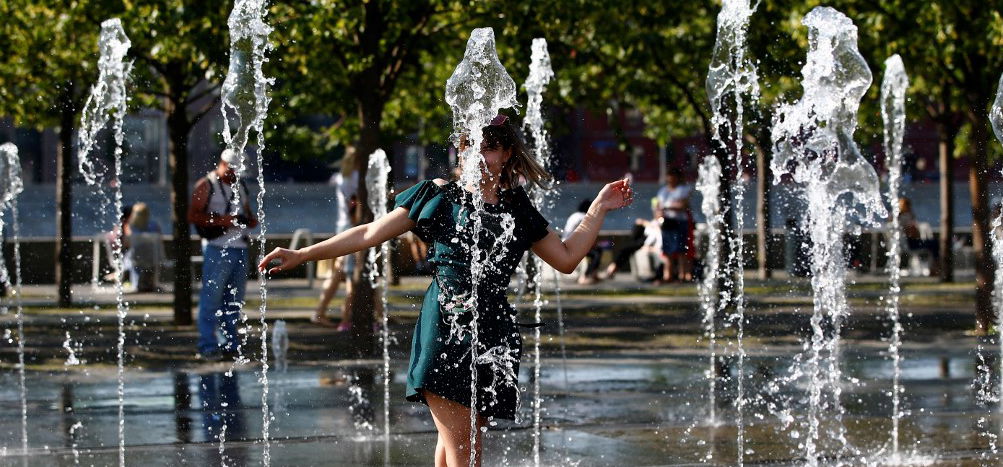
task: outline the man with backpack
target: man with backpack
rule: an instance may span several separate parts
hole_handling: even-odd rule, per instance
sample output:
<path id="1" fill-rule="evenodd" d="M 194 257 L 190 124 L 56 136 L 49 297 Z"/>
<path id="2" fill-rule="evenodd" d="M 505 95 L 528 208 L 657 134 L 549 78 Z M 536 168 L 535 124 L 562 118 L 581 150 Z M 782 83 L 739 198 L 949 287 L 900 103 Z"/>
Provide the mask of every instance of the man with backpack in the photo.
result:
<path id="1" fill-rule="evenodd" d="M 235 357 L 237 353 L 238 337 L 236 326 L 244 300 L 248 270 L 248 230 L 257 226 L 258 222 L 251 209 L 249 193 L 243 181 L 239 181 L 232 167 L 237 161 L 237 155 L 227 148 L 221 154 L 216 169 L 197 181 L 194 188 L 188 214 L 188 219 L 202 238 L 203 253 L 202 284 L 199 300 L 198 328 L 199 332 L 198 351 L 201 358 L 211 361 Z"/>

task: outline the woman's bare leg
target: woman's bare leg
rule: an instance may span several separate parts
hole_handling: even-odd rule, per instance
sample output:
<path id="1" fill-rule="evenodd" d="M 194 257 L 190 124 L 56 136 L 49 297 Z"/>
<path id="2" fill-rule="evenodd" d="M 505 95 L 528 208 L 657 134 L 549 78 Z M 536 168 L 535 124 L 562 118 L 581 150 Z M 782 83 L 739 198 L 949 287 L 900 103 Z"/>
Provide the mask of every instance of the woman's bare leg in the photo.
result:
<path id="1" fill-rule="evenodd" d="M 344 278 L 345 286 L 345 298 L 341 314 L 341 325 L 342 327 L 350 325 L 351 319 L 351 313 L 352 303 L 354 299 L 354 292 L 351 278 Z"/>
<path id="2" fill-rule="evenodd" d="M 446 461 L 446 457 L 445 444 L 440 433 L 437 437 L 437 443 L 435 451 L 435 467 L 448 467 Z"/>
<path id="3" fill-rule="evenodd" d="M 313 323 L 325 326 L 335 326 L 326 315 L 326 313 L 331 301 L 336 294 L 340 284 L 345 278 L 343 267 L 344 262 L 343 258 L 336 258 L 332 267 L 332 274 L 324 283 L 324 288 L 321 293 L 318 304 L 311 320 Z"/>
<path id="4" fill-rule="evenodd" d="M 461 467 L 470 465 L 470 409 L 454 401 L 446 399 L 428 391 L 422 391 L 431 410 L 439 435 L 439 440 L 442 444 L 446 467 Z M 482 445 L 480 428 L 486 425 L 483 418 L 478 416 L 476 439 L 476 445 L 474 451 L 475 465 L 480 466 Z M 438 461 L 439 453 L 439 447 L 437 444 L 436 455 L 436 466 L 440 465 Z"/>

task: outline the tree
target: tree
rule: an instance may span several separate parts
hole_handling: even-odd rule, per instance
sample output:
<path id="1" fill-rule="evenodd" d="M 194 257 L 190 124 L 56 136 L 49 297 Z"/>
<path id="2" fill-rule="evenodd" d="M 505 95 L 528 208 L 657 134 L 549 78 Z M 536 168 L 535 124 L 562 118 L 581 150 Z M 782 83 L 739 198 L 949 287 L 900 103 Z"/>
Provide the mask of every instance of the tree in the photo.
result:
<path id="1" fill-rule="evenodd" d="M 939 153 L 941 176 L 941 261 L 944 266 L 941 280 L 951 280 L 951 242 L 953 235 L 952 193 L 950 184 L 953 180 L 952 160 L 957 150 L 964 151 L 970 157 L 969 184 L 973 222 L 972 235 L 976 266 L 976 332 L 987 333 L 995 317 L 991 301 L 995 270 L 991 254 L 988 196 L 990 137 L 987 115 L 995 90 L 998 73 L 1003 67 L 1003 56 L 998 39 L 1003 31 L 1003 17 L 984 3 L 969 0 L 953 1 L 912 2 L 885 0 L 878 2 L 848 1 L 846 7 L 861 19 L 870 35 L 871 47 L 886 56 L 895 53 L 901 54 L 910 77 L 914 105 L 936 122 L 940 138 Z"/>
<path id="2" fill-rule="evenodd" d="M 588 2 L 584 5 L 556 2 L 535 9 L 542 10 L 547 25 L 546 38 L 556 37 L 551 43 L 559 52 L 552 54 L 560 96 L 570 101 L 604 109 L 614 102 L 626 101 L 644 113 L 648 134 L 664 146 L 671 138 L 703 134 L 709 147 L 718 152 L 725 148 L 714 148 L 711 136 L 710 108 L 704 84 L 716 36 L 716 16 L 721 6 L 717 2 L 703 1 L 689 4 L 684 10 L 669 4 Z M 805 46 L 798 43 L 801 16 L 809 10 L 802 2 L 760 2 L 750 20 L 747 55 L 759 63 L 761 95 L 758 104 L 746 109 L 746 154 L 754 154 L 755 161 L 746 161 L 746 167 L 754 166 L 757 178 L 757 254 L 761 276 L 768 277 L 770 273 L 767 262 L 770 218 L 769 190 L 773 182 L 769 169 L 773 106 L 792 89 L 798 89 L 798 61 L 803 59 Z M 569 7 L 586 12 L 586 17 L 573 23 L 561 22 L 558 18 L 567 17 Z M 726 173 L 723 182 L 733 181 L 736 168 L 724 162 Z M 724 206 L 730 206 L 730 199 L 723 199 Z"/>
<path id="3" fill-rule="evenodd" d="M 169 141 L 167 155 L 171 172 L 172 242 L 175 260 L 174 295 L 174 324 L 187 325 L 192 323 L 192 289 L 190 229 L 187 218 L 189 200 L 189 136 L 193 127 L 210 112 L 218 108 L 220 87 L 225 71 L 228 47 L 225 31 L 230 7 L 229 2 L 187 2 L 180 0 L 147 0 L 136 3 L 123 12 L 123 22 L 134 43 L 129 53 L 136 58 L 135 80 L 140 102 L 146 106 L 163 109 L 166 116 Z"/>
<path id="4" fill-rule="evenodd" d="M 301 114 L 318 113 L 339 116 L 339 122 L 327 130 L 331 138 L 354 145 L 364 161 L 378 148 L 387 143 L 387 135 L 417 129 L 419 119 L 426 118 L 434 121 L 446 115 L 441 102 L 443 84 L 455 62 L 444 57 L 461 56 L 468 22 L 479 14 L 465 14 L 459 3 L 448 1 L 426 1 L 420 2 L 384 0 L 341 3 L 330 1 L 303 2 L 275 5 L 272 9 L 277 39 L 290 54 L 274 62 L 275 74 L 290 79 L 277 84 L 276 94 L 289 96 L 290 110 Z M 354 348 L 361 355 L 370 355 L 374 349 L 372 330 L 373 300 L 367 265 L 355 269 L 352 332 Z M 360 222 L 372 221 L 366 188 L 360 185 L 358 200 Z M 359 166 L 360 180 L 364 180 L 367 164 Z"/>
<path id="5" fill-rule="evenodd" d="M 119 2 L 111 1 L 83 0 L 74 2 L 14 0 L 0 4 L 0 14 L 6 19 L 3 23 L 3 50 L 14 52 L 4 54 L 0 68 L 0 114 L 11 116 L 15 125 L 41 128 L 58 125 L 60 146 L 57 156 L 55 274 L 57 286 L 58 305 L 64 307 L 72 305 L 72 258 L 70 248 L 72 237 L 72 184 L 74 169 L 73 144 L 78 115 L 88 94 L 89 86 L 96 79 L 97 40 L 101 21 L 107 18 L 104 14 L 120 6 Z"/>

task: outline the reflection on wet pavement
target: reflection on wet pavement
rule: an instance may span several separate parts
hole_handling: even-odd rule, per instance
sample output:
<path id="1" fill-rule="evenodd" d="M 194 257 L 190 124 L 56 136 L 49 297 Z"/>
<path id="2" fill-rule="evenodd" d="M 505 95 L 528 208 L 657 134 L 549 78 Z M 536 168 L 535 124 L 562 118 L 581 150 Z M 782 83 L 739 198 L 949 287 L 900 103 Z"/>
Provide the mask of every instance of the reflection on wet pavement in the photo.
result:
<path id="1" fill-rule="evenodd" d="M 541 382 L 545 398 L 544 464 L 611 465 L 658 465 L 709 461 L 724 465 L 735 459 L 733 388 L 727 376 L 735 371 L 725 363 L 719 370 L 717 409 L 723 423 L 707 423 L 705 358 L 696 353 L 658 357 L 573 358 L 564 369 L 558 359 L 544 362 Z M 222 365 L 167 372 L 129 371 L 126 383 L 126 459 L 134 465 L 243 465 L 260 463 L 261 394 L 255 367 L 241 367 L 231 373 Z M 384 460 L 380 429 L 382 413 L 372 410 L 383 403 L 377 364 L 354 364 L 339 366 L 292 366 L 287 372 L 271 374 L 269 402 L 274 409 L 272 457 L 274 465 L 381 465 Z M 980 403 L 974 383 L 975 358 L 962 349 L 950 351 L 906 350 L 903 371 L 905 416 L 902 426 L 902 447 L 947 465 L 995 463 L 999 458 L 991 453 L 985 432 L 1003 432 L 995 404 Z M 74 464 L 115 464 L 117 459 L 117 397 L 113 371 L 95 367 L 79 373 L 29 373 L 29 439 L 33 440 L 28 465 Z M 779 385 L 792 359 L 762 355 L 748 359 L 746 462 L 797 463 L 802 428 L 783 419 L 799 410 L 804 389 L 799 381 Z M 891 365 L 880 352 L 844 352 L 844 374 L 860 382 L 842 388 L 848 437 L 857 457 L 849 462 L 880 459 L 888 441 Z M 427 465 L 436 440 L 426 408 L 403 401 L 403 362 L 396 362 L 392 385 L 390 463 Z M 528 403 L 519 423 L 500 424 L 488 434 L 485 465 L 526 465 L 532 446 Z M 11 373 L 0 378 L 0 417 L 16 421 L 19 408 Z M 7 422 L 0 430 L 0 444 L 11 462 L 18 458 L 19 426 Z M 528 386 L 531 369 L 525 368 L 521 380 Z"/>

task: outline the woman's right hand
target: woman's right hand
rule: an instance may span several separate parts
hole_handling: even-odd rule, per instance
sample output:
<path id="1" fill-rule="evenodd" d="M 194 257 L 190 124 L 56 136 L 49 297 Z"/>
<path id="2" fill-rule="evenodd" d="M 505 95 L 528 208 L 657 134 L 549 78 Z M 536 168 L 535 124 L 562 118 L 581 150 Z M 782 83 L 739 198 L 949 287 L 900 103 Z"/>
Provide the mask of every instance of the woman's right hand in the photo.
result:
<path id="1" fill-rule="evenodd" d="M 266 272 L 266 268 L 268 274 L 289 270 L 303 263 L 302 255 L 299 250 L 293 250 L 282 248 L 276 248 L 271 252 L 265 256 L 258 266 L 259 272 Z M 268 268 L 268 265 L 274 261 L 279 261 L 275 267 Z"/>

